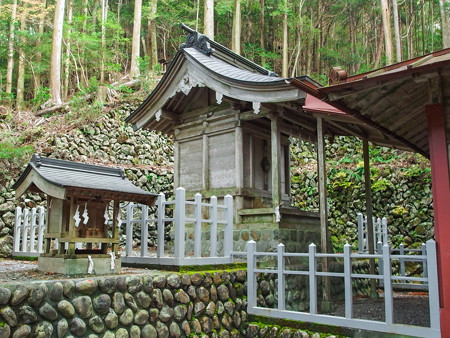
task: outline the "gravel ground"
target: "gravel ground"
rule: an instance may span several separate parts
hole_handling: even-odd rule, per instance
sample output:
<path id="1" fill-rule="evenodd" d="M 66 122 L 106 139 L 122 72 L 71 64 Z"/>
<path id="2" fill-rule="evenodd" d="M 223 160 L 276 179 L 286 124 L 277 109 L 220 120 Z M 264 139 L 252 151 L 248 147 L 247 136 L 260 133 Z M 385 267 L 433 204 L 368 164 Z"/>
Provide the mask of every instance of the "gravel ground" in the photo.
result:
<path id="1" fill-rule="evenodd" d="M 429 306 L 427 293 L 419 292 L 396 292 L 394 295 L 394 323 L 397 323 L 422 326 L 429 326 Z M 73 279 L 63 274 L 45 273 L 37 270 L 37 261 L 31 261 L 0 259 L 0 286 L 2 283 L 25 282 L 30 282 L 38 280 L 54 280 Z M 382 294 L 378 300 L 368 298 L 354 298 L 353 311 L 354 318 L 373 320 L 384 320 L 384 300 Z M 122 267 L 121 274 L 139 274 L 153 272 L 157 271 L 139 268 Z M 335 308 L 331 315 L 344 316 L 345 311 L 344 302 L 335 303 Z M 93 275 L 84 275 L 88 277 Z M 78 278 L 85 276 L 76 276 Z"/>
<path id="2" fill-rule="evenodd" d="M 66 275 L 57 273 L 48 273 L 37 270 L 37 261 L 14 260 L 6 259 L 0 259 L 0 286 L 2 283 L 23 282 L 30 282 L 38 280 L 56 280 L 73 279 L 73 276 L 70 277 Z M 138 274 L 147 273 L 151 271 L 157 271 L 141 268 L 121 267 L 121 274 Z M 77 275 L 76 278 L 86 277 L 84 276 L 92 277 L 92 275 L 85 274 L 87 275 Z"/>
<path id="3" fill-rule="evenodd" d="M 393 297 L 394 307 L 394 323 L 429 327 L 430 323 L 429 314 L 429 307 L 428 294 L 423 292 L 395 292 Z M 371 320 L 384 321 L 385 315 L 384 302 L 384 298 L 381 296 L 377 301 L 369 298 L 355 298 L 353 305 L 353 312 L 354 318 Z M 337 303 L 332 315 L 344 316 L 345 311 L 345 307 L 344 303 Z"/>

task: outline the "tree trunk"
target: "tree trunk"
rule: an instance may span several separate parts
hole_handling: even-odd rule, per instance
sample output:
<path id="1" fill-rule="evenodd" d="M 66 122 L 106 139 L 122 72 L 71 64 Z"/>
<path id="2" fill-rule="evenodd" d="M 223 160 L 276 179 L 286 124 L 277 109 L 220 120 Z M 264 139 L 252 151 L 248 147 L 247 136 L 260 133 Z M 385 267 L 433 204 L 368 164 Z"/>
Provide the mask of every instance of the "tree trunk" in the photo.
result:
<path id="1" fill-rule="evenodd" d="M 396 61 L 401 63 L 402 59 L 402 55 L 401 40 L 399 22 L 398 7 L 397 0 L 392 0 L 393 2 L 393 10 L 394 24 L 394 28 L 396 47 Z"/>
<path id="2" fill-rule="evenodd" d="M 5 90 L 7 94 L 12 94 L 12 83 L 14 63 L 14 43 L 15 27 L 15 23 L 17 15 L 17 0 L 14 0 L 12 6 L 12 12 L 11 17 L 9 37 L 8 44 L 8 56 L 7 63 L 6 82 L 6 86 Z M 8 102 L 8 106 L 12 103 Z"/>
<path id="3" fill-rule="evenodd" d="M 63 100 L 67 100 L 69 90 L 70 68 L 70 64 L 71 42 L 71 29 L 73 14 L 73 1 L 69 0 L 67 11 L 67 18 L 68 28 L 67 35 L 65 56 L 64 65 L 64 75 L 63 96 Z"/>
<path id="4" fill-rule="evenodd" d="M 90 0 L 84 0 L 83 9 L 83 25 L 82 23 L 83 30 L 82 28 L 83 33 L 86 33 L 87 26 L 88 10 L 88 1 Z"/>
<path id="5" fill-rule="evenodd" d="M 157 7 L 157 0 L 150 0 L 150 18 L 148 26 L 149 26 L 150 43 L 149 48 L 150 46 L 150 60 L 151 64 L 150 65 L 152 70 L 158 64 L 157 41 L 156 17 Z"/>
<path id="6" fill-rule="evenodd" d="M 235 53 L 240 54 L 241 34 L 241 5 L 240 0 L 234 0 L 234 4 L 235 4 L 233 20 L 232 35 L 232 41 L 231 48 Z"/>
<path id="7" fill-rule="evenodd" d="M 36 47 L 40 46 L 41 44 L 41 38 L 43 34 L 44 30 L 44 22 L 45 16 L 41 15 L 39 19 L 38 30 L 38 37 L 36 43 Z M 37 71 L 35 75 L 34 91 L 34 95 L 36 96 L 42 84 L 41 76 L 41 72 Z M 36 62 L 39 66 L 42 60 L 42 54 L 39 50 L 37 53 L 36 51 Z M 43 8 L 44 11 L 46 6 L 46 5 L 44 3 Z"/>
<path id="8" fill-rule="evenodd" d="M 122 7 L 122 0 L 119 0 L 117 6 L 117 20 L 119 23 L 120 24 L 121 9 Z"/>
<path id="9" fill-rule="evenodd" d="M 390 65 L 393 61 L 393 53 L 391 32 L 390 17 L 390 13 L 388 0 L 381 0 L 381 6 L 382 18 L 384 34 L 385 50 L 386 60 L 386 64 Z"/>
<path id="10" fill-rule="evenodd" d="M 282 42 L 282 77 L 287 78 L 288 76 L 288 34 L 287 13 L 287 0 L 284 0 L 284 6 L 282 23 L 283 27 Z"/>
<path id="11" fill-rule="evenodd" d="M 380 59 L 381 61 L 382 51 L 383 42 L 382 35 L 383 26 L 381 23 L 379 27 L 378 39 L 378 43 L 377 45 L 375 58 L 373 68 L 375 68 L 375 69 L 379 67 Z"/>
<path id="12" fill-rule="evenodd" d="M 443 48 L 450 48 L 450 0 L 439 0 L 440 11 L 442 30 L 442 34 Z"/>
<path id="13" fill-rule="evenodd" d="M 25 8 L 26 4 L 23 4 L 24 11 L 20 17 L 20 43 L 18 55 L 19 58 L 18 63 L 17 87 L 16 98 L 16 110 L 19 111 L 23 110 L 24 106 L 24 86 L 25 80 L 24 82 L 25 76 L 25 52 L 23 47 L 25 46 L 25 36 L 24 38 L 25 30 L 25 22 L 26 12 Z"/>
<path id="14" fill-rule="evenodd" d="M 205 0 L 204 3 L 204 34 L 209 38 L 214 41 L 214 0 Z"/>
<path id="15" fill-rule="evenodd" d="M 100 79 L 100 83 L 104 85 L 105 79 L 105 61 L 106 41 L 106 23 L 107 19 L 108 1 L 106 0 L 102 0 L 102 22 L 101 26 L 102 34 L 101 38 L 102 44 L 102 55 L 101 64 Z"/>
<path id="16" fill-rule="evenodd" d="M 265 2 L 264 0 L 260 0 L 260 45 L 262 54 L 261 57 L 261 63 L 264 68 L 266 62 L 265 53 L 265 7 Z"/>
<path id="17" fill-rule="evenodd" d="M 135 78 L 140 75 L 138 61 L 139 63 L 140 51 L 140 40 L 141 22 L 142 4 L 142 0 L 135 0 L 134 16 L 133 31 L 132 46 L 132 50 L 130 70 L 130 77 Z"/>
<path id="18" fill-rule="evenodd" d="M 50 61 L 50 89 L 51 101 L 55 104 L 62 104 L 61 95 L 61 63 L 62 49 L 63 27 L 65 0 L 57 0 L 55 8 L 54 23 L 53 28 L 52 45 Z"/>

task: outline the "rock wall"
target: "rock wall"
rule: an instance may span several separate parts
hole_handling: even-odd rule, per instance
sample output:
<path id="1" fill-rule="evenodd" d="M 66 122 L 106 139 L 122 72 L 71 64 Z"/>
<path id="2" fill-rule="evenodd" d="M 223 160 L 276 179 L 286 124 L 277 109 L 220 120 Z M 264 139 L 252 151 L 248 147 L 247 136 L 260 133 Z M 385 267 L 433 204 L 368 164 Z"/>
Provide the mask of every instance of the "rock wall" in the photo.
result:
<path id="1" fill-rule="evenodd" d="M 402 243 L 409 247 L 419 248 L 421 244 L 434 237 L 433 210 L 431 187 L 431 174 L 428 160 L 424 159 L 419 155 L 405 153 L 385 148 L 372 148 L 371 181 L 373 208 L 373 215 L 380 218 L 386 217 L 388 221 L 388 229 L 390 245 L 397 247 Z M 327 143 L 327 183 L 329 228 L 331 240 L 335 250 L 342 251 L 346 241 L 357 249 L 357 212 L 366 213 L 364 178 L 364 169 L 359 141 L 346 138 L 340 138 L 331 143 Z M 318 210 L 317 174 L 314 159 L 314 149 L 309 145 L 300 145 L 295 142 L 292 148 L 294 164 L 291 173 L 292 203 L 302 209 L 311 210 Z"/>
<path id="2" fill-rule="evenodd" d="M 245 290 L 246 272 L 241 270 L 209 273 L 179 274 L 134 275 L 59 281 L 4 285 L 0 289 L 0 315 L 3 323 L 0 327 L 0 337 L 63 337 L 67 335 L 78 337 L 186 337 L 205 334 L 211 337 L 239 337 L 247 318 Z"/>
<path id="3" fill-rule="evenodd" d="M 188 273 L 162 273 L 136 275 L 95 277 L 88 279 L 49 281 L 39 281 L 28 284 L 22 283 L 3 284 L 0 288 L 0 337 L 5 338 L 46 337 L 109 337 L 113 338 L 138 337 L 212 337 L 274 337 L 278 334 L 283 338 L 298 337 L 325 337 L 326 335 L 288 327 L 280 328 L 274 319 L 272 325 L 251 322 L 247 315 L 246 271 L 242 270 Z"/>

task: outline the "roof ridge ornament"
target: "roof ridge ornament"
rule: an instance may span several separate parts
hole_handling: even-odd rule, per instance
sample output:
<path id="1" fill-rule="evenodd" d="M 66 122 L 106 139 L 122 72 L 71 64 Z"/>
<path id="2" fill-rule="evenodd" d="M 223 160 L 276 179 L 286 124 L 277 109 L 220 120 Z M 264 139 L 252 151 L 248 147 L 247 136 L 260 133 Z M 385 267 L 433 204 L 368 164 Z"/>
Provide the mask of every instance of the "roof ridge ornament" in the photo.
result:
<path id="1" fill-rule="evenodd" d="M 35 163 L 36 167 L 40 167 L 42 163 L 39 154 L 35 153 L 32 156 L 31 162 Z"/>
<path id="2" fill-rule="evenodd" d="M 185 48 L 194 47 L 200 51 L 202 53 L 208 56 L 210 56 L 214 53 L 214 49 L 210 47 L 209 38 L 205 35 L 198 33 L 200 32 L 194 31 L 189 32 L 189 33 L 186 38 L 186 42 L 182 44 L 181 44 L 180 48 Z"/>

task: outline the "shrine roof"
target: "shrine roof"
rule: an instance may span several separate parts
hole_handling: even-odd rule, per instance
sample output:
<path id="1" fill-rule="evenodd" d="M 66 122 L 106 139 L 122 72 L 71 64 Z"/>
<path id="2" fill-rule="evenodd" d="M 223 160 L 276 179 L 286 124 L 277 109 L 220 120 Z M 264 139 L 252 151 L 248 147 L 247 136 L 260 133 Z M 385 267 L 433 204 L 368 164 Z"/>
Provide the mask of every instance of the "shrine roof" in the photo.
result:
<path id="1" fill-rule="evenodd" d="M 68 194 L 83 197 L 90 196 L 94 197 L 100 195 L 108 199 L 117 199 L 123 201 L 131 201 L 146 204 L 155 200 L 158 195 L 143 190 L 136 186 L 126 178 L 122 169 L 118 168 L 113 168 L 44 157 L 34 154 L 31 160 L 22 174 L 12 187 L 20 195 L 27 191 L 41 192 L 57 198 L 66 198 Z"/>

